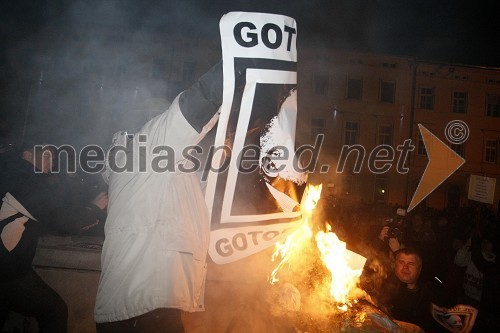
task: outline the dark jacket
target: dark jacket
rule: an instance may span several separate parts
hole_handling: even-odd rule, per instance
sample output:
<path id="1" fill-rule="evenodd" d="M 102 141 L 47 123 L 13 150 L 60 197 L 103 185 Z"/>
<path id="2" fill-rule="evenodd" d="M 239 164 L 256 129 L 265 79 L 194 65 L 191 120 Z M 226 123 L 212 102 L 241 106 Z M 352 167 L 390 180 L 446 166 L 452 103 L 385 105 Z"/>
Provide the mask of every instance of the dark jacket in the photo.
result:
<path id="1" fill-rule="evenodd" d="M 55 229 L 75 233 L 82 229 L 94 224 L 98 221 L 101 212 L 99 208 L 91 204 L 87 205 L 76 203 L 69 203 L 63 195 L 55 190 L 53 175 L 36 172 L 32 164 L 20 158 L 15 158 L 3 163 L 0 175 L 0 197 L 4 198 L 7 192 L 11 194 L 25 209 L 34 219 L 29 219 L 24 225 L 25 229 L 19 242 L 11 251 L 7 250 L 2 242 L 0 242 L 0 263 L 3 267 L 0 271 L 0 280 L 7 280 L 21 276 L 30 270 L 36 250 L 38 238 L 44 228 Z M 0 221 L 0 232 L 10 222 L 14 221 L 18 214 Z"/>
<path id="2" fill-rule="evenodd" d="M 414 290 L 407 289 L 405 284 L 401 284 L 391 300 L 391 314 L 395 319 L 415 324 L 422 328 L 426 332 L 446 332 L 446 330 L 437 323 L 432 316 L 431 311 L 431 303 L 436 303 L 435 296 L 431 290 L 425 286 L 420 286 Z"/>

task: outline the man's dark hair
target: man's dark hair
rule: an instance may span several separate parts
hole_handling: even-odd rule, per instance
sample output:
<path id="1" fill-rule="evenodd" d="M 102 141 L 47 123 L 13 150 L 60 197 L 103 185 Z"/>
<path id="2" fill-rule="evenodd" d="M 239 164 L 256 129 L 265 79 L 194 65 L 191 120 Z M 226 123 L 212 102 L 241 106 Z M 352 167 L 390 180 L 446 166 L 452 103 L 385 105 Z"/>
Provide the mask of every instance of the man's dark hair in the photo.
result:
<path id="1" fill-rule="evenodd" d="M 398 250 L 394 253 L 394 257 L 397 258 L 399 254 L 412 255 L 413 255 L 417 256 L 422 266 L 422 257 L 418 251 L 414 248 L 410 247 L 405 247 Z"/>

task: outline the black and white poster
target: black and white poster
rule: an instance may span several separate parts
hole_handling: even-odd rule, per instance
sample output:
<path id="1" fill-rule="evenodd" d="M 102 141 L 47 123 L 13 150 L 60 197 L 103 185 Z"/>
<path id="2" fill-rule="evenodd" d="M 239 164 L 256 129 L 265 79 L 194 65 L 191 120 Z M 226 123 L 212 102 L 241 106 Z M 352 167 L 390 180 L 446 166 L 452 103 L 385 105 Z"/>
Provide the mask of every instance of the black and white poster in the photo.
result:
<path id="1" fill-rule="evenodd" d="M 258 13 L 232 12 L 223 16 L 220 22 L 223 62 L 224 87 L 223 98 L 212 157 L 212 166 L 207 176 L 206 201 L 211 217 L 211 239 L 209 253 L 214 262 L 222 264 L 239 260 L 273 245 L 296 227 L 301 217 L 299 203 L 306 181 L 306 174 L 302 169 L 295 155 L 295 131 L 297 115 L 297 51 L 296 47 L 297 29 L 295 19 L 281 15 Z"/>

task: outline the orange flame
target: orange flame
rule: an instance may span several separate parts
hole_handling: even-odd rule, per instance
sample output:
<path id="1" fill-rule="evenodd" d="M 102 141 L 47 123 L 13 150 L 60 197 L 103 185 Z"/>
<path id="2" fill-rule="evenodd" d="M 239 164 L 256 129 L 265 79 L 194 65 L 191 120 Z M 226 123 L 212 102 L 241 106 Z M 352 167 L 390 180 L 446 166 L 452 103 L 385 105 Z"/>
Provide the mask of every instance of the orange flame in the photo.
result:
<path id="1" fill-rule="evenodd" d="M 319 231 L 316 235 L 315 239 L 318 247 L 321 253 L 321 259 L 331 273 L 331 277 L 330 294 L 336 302 L 344 304 L 349 304 L 351 292 L 355 290 L 360 276 L 362 272 L 362 266 L 357 268 L 353 268 L 353 264 L 345 243 L 339 240 L 335 233 Z"/>
<path id="2" fill-rule="evenodd" d="M 362 292 L 357 286 L 365 260 L 366 259 L 346 249 L 346 243 L 339 240 L 335 233 L 331 232 L 330 225 L 326 224 L 327 232 L 321 231 L 316 232 L 314 239 L 323 265 L 327 268 L 331 275 L 331 280 L 326 282 L 331 284 L 325 288 L 319 288 L 318 290 L 328 290 L 330 299 L 339 305 L 340 310 L 346 311 L 348 306 L 351 305 Z M 322 185 L 316 186 L 309 185 L 304 193 L 301 205 L 302 214 L 303 218 L 299 228 L 289 235 L 283 243 L 277 243 L 272 259 L 274 262 L 277 258 L 281 258 L 281 260 L 271 274 L 270 281 L 273 284 L 279 281 L 278 274 L 285 265 L 292 265 L 295 257 L 318 252 L 305 251 L 311 246 L 311 241 L 313 234 L 313 229 L 311 225 L 312 214 L 320 198 Z"/>
<path id="3" fill-rule="evenodd" d="M 288 236 L 283 243 L 277 242 L 276 245 L 276 249 L 272 256 L 272 261 L 275 261 L 279 256 L 281 260 L 271 274 L 270 281 L 272 285 L 280 280 L 277 276 L 279 270 L 292 259 L 295 254 L 300 254 L 304 248 L 309 242 L 312 236 L 312 229 L 309 225 L 313 210 L 320 198 L 322 186 L 321 184 L 317 186 L 308 186 L 305 190 L 301 204 L 302 218 L 302 222 L 299 228 Z"/>

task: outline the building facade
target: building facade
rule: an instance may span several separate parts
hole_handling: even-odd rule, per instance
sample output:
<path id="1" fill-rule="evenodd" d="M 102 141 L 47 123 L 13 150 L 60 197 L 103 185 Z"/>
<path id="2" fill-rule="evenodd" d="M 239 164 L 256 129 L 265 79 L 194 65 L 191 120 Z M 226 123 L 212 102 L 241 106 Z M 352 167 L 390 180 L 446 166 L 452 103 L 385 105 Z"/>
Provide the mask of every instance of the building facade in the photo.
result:
<path id="1" fill-rule="evenodd" d="M 303 135 L 298 139 L 313 143 L 318 134 L 323 134 L 324 138 L 317 170 L 311 179 L 326 184 L 328 194 L 340 199 L 358 202 L 404 204 L 407 198 L 407 173 L 398 171 L 398 166 L 406 168 L 409 156 L 397 149 L 409 136 L 409 130 L 412 92 L 412 69 L 414 65 L 414 58 L 352 52 L 333 50 L 314 50 L 301 51 L 299 63 L 299 112 L 301 119 L 298 132 Z"/>
<path id="2" fill-rule="evenodd" d="M 410 188 L 416 188 L 419 178 L 427 163 L 426 151 L 416 126 L 421 123 L 459 155 L 465 159 L 465 163 L 446 181 L 430 194 L 426 201 L 427 206 L 439 208 L 464 206 L 468 204 L 469 184 L 473 176 L 480 176 L 498 180 L 500 176 L 500 167 L 498 153 L 500 138 L 500 69 L 464 65 L 423 62 L 418 62 L 415 69 L 415 88 L 413 102 L 414 113 L 412 139 L 418 144 L 410 164 L 412 172 L 410 178 Z M 468 136 L 466 141 L 455 144 L 453 139 L 449 139 L 450 132 L 444 132 L 448 124 L 455 120 L 462 121 L 467 127 Z M 490 196 L 491 200 L 490 204 L 497 210 L 500 196 L 500 183 L 496 185 Z"/>
<path id="3" fill-rule="evenodd" d="M 500 69 L 496 68 L 427 62 L 408 57 L 334 50 L 313 50 L 301 51 L 299 65 L 299 110 L 300 120 L 298 124 L 299 141 L 313 144 L 320 133 L 324 138 L 317 167 L 311 178 L 326 185 L 328 194 L 344 200 L 359 202 L 394 204 L 408 206 L 428 162 L 425 146 L 417 125 L 422 124 L 466 161 L 455 173 L 435 189 L 421 204 L 438 209 L 461 206 L 469 204 L 468 193 L 471 176 L 487 177 L 493 182 L 500 177 L 500 164 L 498 154 L 500 139 Z M 448 124 L 456 119 L 467 125 L 467 139 L 463 142 L 450 141 L 445 132 Z M 488 202 L 497 211 L 500 195 L 499 186 L 492 186 Z M 411 150 L 404 149 L 404 141 L 411 138 Z M 384 144 L 393 148 L 382 148 Z"/>

